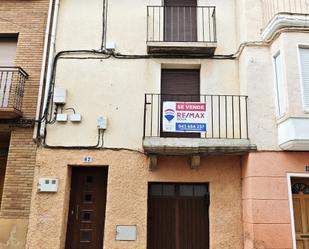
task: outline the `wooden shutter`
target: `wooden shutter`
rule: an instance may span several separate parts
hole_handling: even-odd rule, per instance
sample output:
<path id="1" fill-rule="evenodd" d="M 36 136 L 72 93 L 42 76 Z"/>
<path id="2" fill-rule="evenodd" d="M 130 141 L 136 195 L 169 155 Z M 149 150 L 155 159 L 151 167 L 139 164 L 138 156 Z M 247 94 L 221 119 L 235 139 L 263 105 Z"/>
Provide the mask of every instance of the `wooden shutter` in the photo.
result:
<path id="1" fill-rule="evenodd" d="M 0 66 L 14 66 L 16 53 L 17 39 L 18 38 L 1 38 L 0 36 Z"/>
<path id="2" fill-rule="evenodd" d="M 192 42 L 197 41 L 197 0 L 165 0 L 164 5 L 165 5 L 164 14 L 165 18 L 164 39 L 165 41 L 176 42 Z"/>
<path id="3" fill-rule="evenodd" d="M 175 101 L 196 102 L 200 102 L 200 70 L 178 69 L 163 69 L 161 75 L 161 111 L 162 107 L 164 101 Z M 200 133 L 180 133 L 162 132 L 162 121 L 161 124 L 161 132 L 160 137 L 200 137 Z M 161 115 L 162 118 L 162 112 Z"/>
<path id="4" fill-rule="evenodd" d="M 309 112 L 309 48 L 301 48 L 299 49 L 300 53 L 301 73 L 302 81 L 302 86 L 303 102 L 304 110 L 308 112 Z"/>

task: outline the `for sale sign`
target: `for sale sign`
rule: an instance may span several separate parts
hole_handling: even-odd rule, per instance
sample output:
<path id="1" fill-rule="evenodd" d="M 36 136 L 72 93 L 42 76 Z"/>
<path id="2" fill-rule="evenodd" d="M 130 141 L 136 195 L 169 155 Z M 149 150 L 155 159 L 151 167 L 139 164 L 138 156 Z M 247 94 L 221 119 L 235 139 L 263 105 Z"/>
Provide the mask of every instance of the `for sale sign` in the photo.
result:
<path id="1" fill-rule="evenodd" d="M 163 132 L 195 132 L 199 133 L 202 132 L 206 132 L 207 128 L 206 111 L 206 103 L 196 102 L 163 102 Z"/>

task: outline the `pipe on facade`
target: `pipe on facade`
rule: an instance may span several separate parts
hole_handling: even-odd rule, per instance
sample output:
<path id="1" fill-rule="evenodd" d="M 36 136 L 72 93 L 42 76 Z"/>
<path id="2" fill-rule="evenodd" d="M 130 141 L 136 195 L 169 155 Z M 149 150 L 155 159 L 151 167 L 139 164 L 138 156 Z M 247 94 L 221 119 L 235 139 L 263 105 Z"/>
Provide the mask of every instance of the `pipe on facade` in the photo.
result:
<path id="1" fill-rule="evenodd" d="M 47 72 L 46 77 L 46 84 L 45 89 L 43 106 L 40 118 L 42 117 L 42 113 L 46 108 L 48 96 L 52 77 L 53 67 L 52 69 L 53 64 L 55 48 L 55 44 L 57 25 L 58 15 L 60 3 L 60 0 L 54 0 L 55 2 L 54 12 L 52 16 L 51 17 L 52 24 L 52 28 L 50 36 L 50 46 L 48 56 Z M 41 125 L 39 133 L 40 136 L 44 136 L 45 126 L 45 122 L 41 122 Z"/>
<path id="2" fill-rule="evenodd" d="M 53 13 L 53 6 L 54 0 L 50 0 L 49 5 L 48 15 L 47 19 L 47 23 L 45 32 L 44 45 L 42 59 L 41 73 L 40 78 L 38 95 L 37 99 L 37 103 L 36 114 L 35 118 L 37 121 L 40 117 L 41 110 L 42 104 L 42 96 L 44 85 L 45 72 L 46 68 L 46 64 L 48 56 L 47 53 L 49 45 L 50 39 L 50 29 L 51 21 Z M 40 123 L 36 123 L 34 129 L 33 135 L 33 139 L 34 141 L 37 139 L 39 126 L 40 126 Z"/>

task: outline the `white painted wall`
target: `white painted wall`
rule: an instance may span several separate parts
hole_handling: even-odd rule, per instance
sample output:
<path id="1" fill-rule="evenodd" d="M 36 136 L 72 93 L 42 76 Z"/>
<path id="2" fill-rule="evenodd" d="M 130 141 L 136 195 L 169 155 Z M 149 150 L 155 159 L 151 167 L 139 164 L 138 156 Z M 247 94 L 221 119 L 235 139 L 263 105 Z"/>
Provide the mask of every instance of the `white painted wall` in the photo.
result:
<path id="1" fill-rule="evenodd" d="M 297 43 L 309 43 L 309 35 L 300 33 L 284 33 L 274 40 L 270 46 L 254 46 L 246 47 L 238 60 L 184 59 L 159 59 L 125 60 L 114 59 L 102 60 L 62 60 L 58 63 L 56 78 L 56 86 L 65 88 L 69 91 L 66 107 L 74 107 L 83 117 L 81 123 L 58 123 L 47 126 L 47 143 L 53 145 L 92 145 L 96 143 L 97 133 L 96 120 L 99 115 L 107 115 L 109 123 L 104 138 L 106 147 L 116 147 L 136 149 L 142 149 L 142 140 L 144 97 L 144 93 L 160 93 L 160 74 L 161 68 L 168 67 L 201 68 L 201 94 L 242 94 L 249 95 L 248 103 L 249 125 L 249 136 L 252 142 L 258 145 L 258 149 L 265 150 L 279 150 L 277 132 L 277 123 L 288 117 L 300 116 L 307 117 L 302 111 L 301 104 L 300 80 L 297 49 Z M 236 52 L 241 42 L 256 41 L 261 41 L 262 18 L 263 14 L 260 1 L 250 0 L 229 1 L 225 0 L 199 0 L 200 5 L 216 5 L 218 46 L 215 54 L 230 54 Z M 87 2 L 80 0 L 61 0 L 60 5 L 56 46 L 56 51 L 79 49 L 99 49 L 101 43 L 102 23 L 102 0 L 94 0 Z M 161 0 L 135 0 L 130 2 L 116 1 L 109 1 L 108 11 L 107 42 L 114 42 L 116 46 L 116 51 L 125 54 L 146 54 L 146 40 L 147 24 L 146 5 L 161 5 Z M 287 95 L 287 116 L 277 120 L 275 116 L 275 105 L 272 57 L 278 50 L 282 51 Z"/>

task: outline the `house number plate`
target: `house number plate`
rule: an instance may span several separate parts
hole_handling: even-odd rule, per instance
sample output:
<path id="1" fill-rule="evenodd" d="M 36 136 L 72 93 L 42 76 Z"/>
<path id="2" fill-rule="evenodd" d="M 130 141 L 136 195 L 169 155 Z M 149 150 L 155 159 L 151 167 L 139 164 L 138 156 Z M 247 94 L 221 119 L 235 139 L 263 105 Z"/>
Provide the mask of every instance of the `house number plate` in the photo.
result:
<path id="1" fill-rule="evenodd" d="M 93 162 L 93 158 L 90 156 L 86 156 L 83 158 L 83 162 L 86 163 L 92 163 Z"/>

